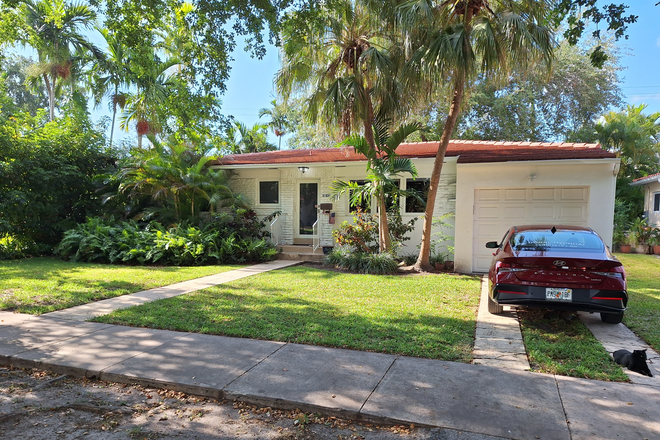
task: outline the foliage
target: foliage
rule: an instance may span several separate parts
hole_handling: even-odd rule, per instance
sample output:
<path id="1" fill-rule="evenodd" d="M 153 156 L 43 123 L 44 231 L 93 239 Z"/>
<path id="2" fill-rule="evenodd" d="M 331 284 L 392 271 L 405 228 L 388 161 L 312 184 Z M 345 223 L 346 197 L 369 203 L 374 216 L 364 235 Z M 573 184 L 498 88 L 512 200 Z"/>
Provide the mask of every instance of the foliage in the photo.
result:
<path id="1" fill-rule="evenodd" d="M 267 116 L 271 119 L 266 125 L 271 128 L 276 137 L 278 137 L 278 145 L 277 149 L 281 150 L 281 141 L 283 136 L 288 133 L 291 125 L 288 119 L 286 105 L 283 103 L 278 103 L 277 100 L 271 100 L 271 108 L 262 108 L 259 112 L 259 118 Z"/>
<path id="2" fill-rule="evenodd" d="M 556 50 L 551 73 L 539 65 L 527 72 L 517 72 L 509 76 L 503 86 L 497 82 L 481 78 L 467 99 L 466 106 L 457 128 L 457 136 L 464 139 L 507 141 L 566 141 L 576 137 L 586 130 L 593 130 L 596 118 L 611 107 L 620 105 L 622 95 L 617 74 L 621 69 L 616 55 L 610 57 L 603 67 L 597 68 L 592 65 L 587 54 L 588 47 L 570 45 L 564 40 Z M 438 139 L 442 130 L 440 117 L 446 112 L 438 112 L 432 120 L 435 129 L 426 137 Z M 592 135 L 590 139 L 580 139 L 592 143 L 597 139 Z"/>
<path id="3" fill-rule="evenodd" d="M 372 131 L 373 142 L 369 142 L 365 137 L 354 135 L 345 140 L 343 144 L 352 146 L 357 153 L 364 155 L 367 159 L 367 183 L 359 186 L 356 182 L 334 181 L 329 188 L 337 201 L 341 195 L 350 194 L 350 204 L 357 207 L 363 199 L 375 198 L 380 213 L 388 211 L 386 200 L 388 197 L 396 201 L 401 194 L 410 197 L 416 196 L 414 192 L 400 190 L 396 181 L 402 174 L 410 174 L 414 179 L 418 174 L 415 166 L 409 158 L 401 158 L 396 155 L 396 149 L 407 137 L 420 129 L 419 125 L 415 124 L 403 125 L 391 133 L 389 120 L 375 120 Z M 379 248 L 381 252 L 393 252 L 392 241 L 387 216 L 378 216 Z"/>
<path id="4" fill-rule="evenodd" d="M 449 228 L 453 228 L 452 224 L 446 221 L 449 218 L 454 217 L 454 213 L 447 213 L 439 217 L 433 219 L 433 226 L 438 229 L 433 233 L 430 250 L 430 261 L 432 264 L 439 263 L 443 263 L 449 260 L 453 260 L 454 250 L 453 241 L 454 243 L 454 237 L 445 231 Z"/>
<path id="5" fill-rule="evenodd" d="M 64 257 L 77 261 L 135 264 L 193 265 L 253 262 L 267 261 L 275 257 L 276 249 L 255 226 L 261 223 L 253 216 L 239 213 L 237 217 L 252 223 L 252 229 L 248 234 L 246 229 L 221 235 L 222 227 L 213 223 L 207 229 L 181 224 L 166 229 L 156 221 L 143 226 L 133 221 L 125 222 L 105 221 L 98 218 L 91 218 L 85 223 L 65 233 L 64 238 L 58 247 L 57 252 Z"/>
<path id="6" fill-rule="evenodd" d="M 0 76 L 0 83 L 4 83 L 4 87 L 6 87 L 7 101 L 7 105 L 2 105 L 2 113 L 10 116 L 16 113 L 27 112 L 34 116 L 36 115 L 38 109 L 48 107 L 48 101 L 47 93 L 43 87 L 32 87 L 28 88 L 26 71 L 29 66 L 34 63 L 31 59 L 21 56 L 15 56 L 0 61 L 0 69 L 3 73 Z"/>
<path id="7" fill-rule="evenodd" d="M 624 111 L 618 112 L 610 112 L 603 116 L 603 121 L 596 125 L 596 133 L 603 148 L 617 154 L 621 159 L 621 165 L 619 176 L 633 179 L 656 173 L 658 168 L 658 155 L 660 151 L 660 112 L 655 112 L 649 115 L 643 114 L 647 105 L 628 105 Z"/>
<path id="8" fill-rule="evenodd" d="M 17 259 L 24 258 L 37 251 L 37 249 L 34 243 L 22 241 L 13 236 L 8 234 L 0 235 L 0 260 L 11 259 Z"/>
<path id="9" fill-rule="evenodd" d="M 213 157 L 195 150 L 191 145 L 173 142 L 161 143 L 152 138 L 154 148 L 148 149 L 139 148 L 131 150 L 131 156 L 122 161 L 119 169 L 108 181 L 109 188 L 117 188 L 106 195 L 106 200 L 111 200 L 119 206 L 128 210 L 117 214 L 121 216 L 139 219 L 156 219 L 164 223 L 175 223 L 186 219 L 198 224 L 202 217 L 208 214 L 212 215 L 219 208 L 242 203 L 233 194 L 227 184 L 228 175 L 223 171 L 215 171 L 210 168 L 210 162 Z"/>
<path id="10" fill-rule="evenodd" d="M 241 154 L 270 151 L 277 150 L 276 146 L 267 141 L 267 131 L 268 125 L 257 123 L 250 127 L 243 123 L 238 121 L 232 121 L 231 125 L 227 128 L 224 134 L 220 139 L 218 149 L 223 154 Z"/>
<path id="11" fill-rule="evenodd" d="M 21 243 L 33 242 L 40 246 L 45 246 L 44 251 L 61 240 L 62 232 L 100 210 L 100 202 L 93 183 L 94 177 L 112 167 L 113 161 L 112 152 L 103 149 L 104 137 L 100 127 L 94 127 L 85 119 L 79 120 L 66 116 L 51 122 L 46 122 L 47 118 L 42 109 L 35 117 L 22 113 L 8 118 L 0 118 L 0 234 L 8 234 Z"/>
<path id="12" fill-rule="evenodd" d="M 333 237 L 339 246 L 347 248 L 352 252 L 363 253 L 377 253 L 379 250 L 378 240 L 379 234 L 378 230 L 379 226 L 378 221 L 373 214 L 364 212 L 359 209 L 354 213 L 353 220 L 353 225 L 345 220 L 338 228 L 333 231 Z M 390 226 L 390 233 L 392 237 L 393 248 L 398 248 L 406 241 L 411 239 L 405 235 L 412 231 L 417 218 L 412 218 L 409 222 L 404 223 L 398 210 L 394 210 L 387 213 L 387 221 Z"/>
<path id="13" fill-rule="evenodd" d="M 398 267 L 398 259 L 392 254 L 387 252 L 377 253 L 356 252 L 343 248 L 337 248 L 325 257 L 325 264 L 329 265 L 355 273 L 359 273 L 377 275 L 384 275 L 397 273 Z"/>

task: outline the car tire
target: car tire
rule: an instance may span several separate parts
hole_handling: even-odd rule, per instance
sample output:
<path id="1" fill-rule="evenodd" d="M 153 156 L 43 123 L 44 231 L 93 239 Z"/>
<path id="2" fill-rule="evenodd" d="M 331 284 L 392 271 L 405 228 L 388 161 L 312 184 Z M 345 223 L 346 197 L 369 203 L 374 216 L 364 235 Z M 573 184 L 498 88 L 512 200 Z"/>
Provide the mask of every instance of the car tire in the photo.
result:
<path id="1" fill-rule="evenodd" d="M 499 314 L 503 313 L 503 306 L 502 306 L 498 304 L 489 296 L 488 297 L 488 309 L 489 313 L 494 314 Z"/>
<path id="2" fill-rule="evenodd" d="M 600 315 L 602 322 L 612 324 L 616 324 L 621 323 L 624 315 L 624 312 L 619 312 L 617 313 L 600 313 Z"/>

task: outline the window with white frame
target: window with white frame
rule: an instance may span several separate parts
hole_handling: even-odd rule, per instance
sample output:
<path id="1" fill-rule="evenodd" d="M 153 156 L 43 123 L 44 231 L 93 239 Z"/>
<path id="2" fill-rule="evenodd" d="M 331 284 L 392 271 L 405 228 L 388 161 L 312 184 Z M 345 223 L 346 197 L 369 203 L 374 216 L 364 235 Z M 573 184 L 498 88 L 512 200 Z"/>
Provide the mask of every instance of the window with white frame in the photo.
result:
<path id="1" fill-rule="evenodd" d="M 653 211 L 656 212 L 660 212 L 660 192 L 656 193 L 654 193 L 653 206 Z"/>

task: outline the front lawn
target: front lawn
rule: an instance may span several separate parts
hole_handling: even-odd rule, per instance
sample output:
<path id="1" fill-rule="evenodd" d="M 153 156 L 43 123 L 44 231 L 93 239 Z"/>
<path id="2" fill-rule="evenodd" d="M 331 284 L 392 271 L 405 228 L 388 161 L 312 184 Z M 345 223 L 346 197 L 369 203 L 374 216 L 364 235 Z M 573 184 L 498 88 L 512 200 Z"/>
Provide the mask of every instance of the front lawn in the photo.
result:
<path id="1" fill-rule="evenodd" d="M 660 352 L 660 257 L 653 255 L 617 254 L 617 258 L 623 263 L 627 274 L 629 299 L 628 307 L 624 316 L 624 323 L 633 331 L 650 345 L 655 350 Z"/>
<path id="2" fill-rule="evenodd" d="M 265 273 L 189 294 L 116 311 L 109 315 L 98 317 L 95 321 L 136 326 L 309 344 L 466 362 L 471 362 L 481 278 L 448 274 L 434 275 L 381 276 L 348 274 L 312 267 L 299 266 Z"/>
<path id="3" fill-rule="evenodd" d="M 30 259 L 0 261 L 0 310 L 15 311 L 23 313 L 40 314 L 71 307 L 107 298 L 123 295 L 239 268 L 239 266 L 162 267 L 135 267 L 99 264 L 66 262 L 53 258 L 34 258 Z"/>

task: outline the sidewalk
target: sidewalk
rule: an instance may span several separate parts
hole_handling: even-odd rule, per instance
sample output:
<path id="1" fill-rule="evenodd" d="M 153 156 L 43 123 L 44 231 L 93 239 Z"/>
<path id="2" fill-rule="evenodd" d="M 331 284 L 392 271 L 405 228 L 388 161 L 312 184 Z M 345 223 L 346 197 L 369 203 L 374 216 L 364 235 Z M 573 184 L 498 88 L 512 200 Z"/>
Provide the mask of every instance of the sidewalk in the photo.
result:
<path id="1" fill-rule="evenodd" d="M 534 373 L 507 368 L 459 363 L 277 342 L 118 326 L 63 318 L 55 313 L 37 316 L 0 312 L 0 364 L 51 370 L 59 373 L 125 383 L 137 383 L 150 387 L 161 387 L 221 399 L 238 399 L 265 406 L 291 408 L 377 423 L 403 423 L 454 429 L 463 440 L 483 439 L 487 436 L 516 439 L 660 439 L 660 378 L 654 377 L 654 385 L 603 382 Z"/>

